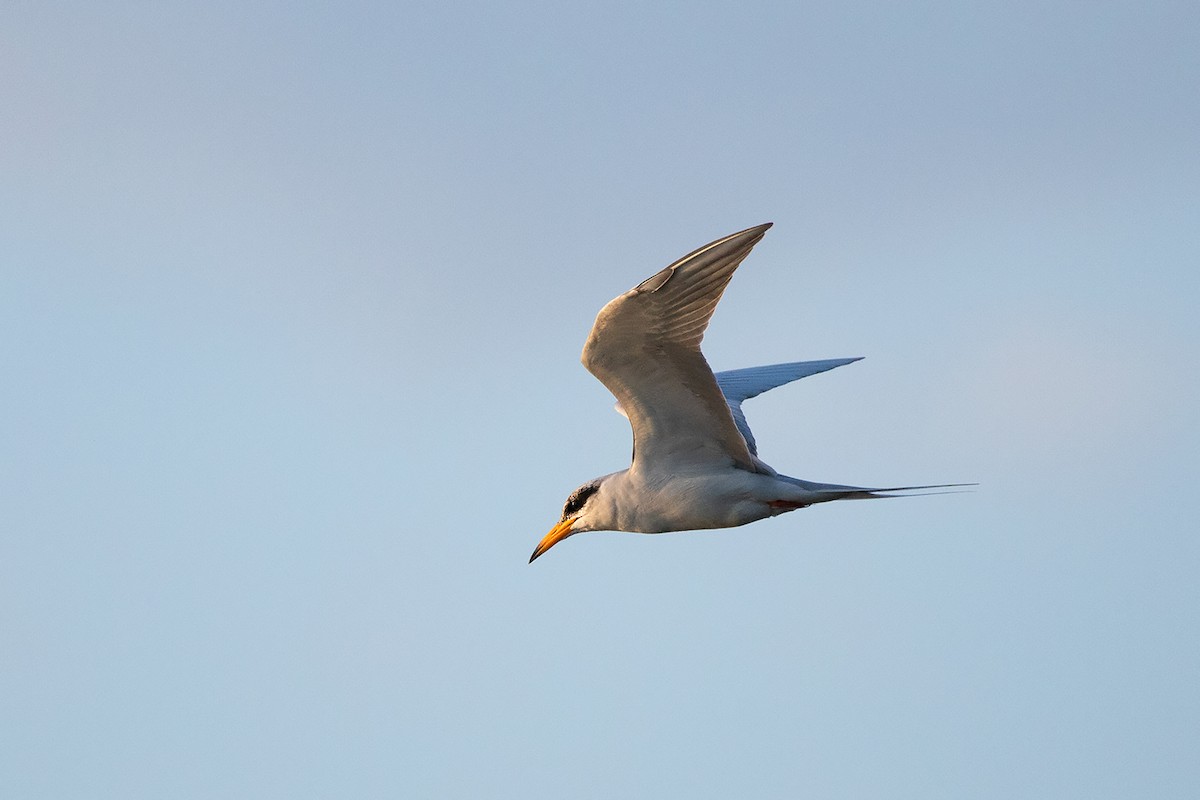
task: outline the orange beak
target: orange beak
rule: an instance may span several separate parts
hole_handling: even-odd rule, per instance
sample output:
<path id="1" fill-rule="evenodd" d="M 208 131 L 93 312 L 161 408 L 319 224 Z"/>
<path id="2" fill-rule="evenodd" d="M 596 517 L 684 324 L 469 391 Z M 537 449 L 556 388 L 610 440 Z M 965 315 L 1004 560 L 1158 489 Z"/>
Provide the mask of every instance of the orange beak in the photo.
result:
<path id="1" fill-rule="evenodd" d="M 572 526 L 575 522 L 577 518 L 568 518 L 556 524 L 544 538 L 538 544 L 530 558 L 529 563 L 531 563 L 540 556 L 560 541 L 570 535 Z"/>

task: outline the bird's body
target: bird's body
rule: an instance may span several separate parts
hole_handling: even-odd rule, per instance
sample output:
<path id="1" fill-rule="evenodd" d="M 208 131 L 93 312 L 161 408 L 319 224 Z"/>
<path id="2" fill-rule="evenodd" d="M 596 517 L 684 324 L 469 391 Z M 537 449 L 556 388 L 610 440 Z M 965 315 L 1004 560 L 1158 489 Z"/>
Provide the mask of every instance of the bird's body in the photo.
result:
<path id="1" fill-rule="evenodd" d="M 602 478 L 588 504 L 589 517 L 608 521 L 603 529 L 643 533 L 652 533 L 734 527 L 773 515 L 772 502 L 778 502 L 781 494 L 793 494 L 790 487 L 769 476 L 736 469 L 708 469 L 672 474 L 656 471 L 648 474 L 633 468 Z"/>
<path id="2" fill-rule="evenodd" d="M 769 223 L 722 238 L 688 255 L 607 304 L 599 314 L 583 350 L 582 363 L 612 391 L 633 429 L 634 453 L 631 468 L 586 482 L 569 497 L 559 523 L 544 537 L 530 558 L 531 562 L 563 538 L 583 531 L 608 530 L 648 533 L 734 527 L 830 500 L 892 496 L 885 493 L 941 486 L 919 486 L 882 489 L 815 483 L 781 475 L 758 458 L 756 444 L 740 408 L 742 401 L 781 384 L 859 360 L 855 358 L 781 364 L 713 374 L 699 349 L 704 330 L 735 269 L 770 227 Z"/>

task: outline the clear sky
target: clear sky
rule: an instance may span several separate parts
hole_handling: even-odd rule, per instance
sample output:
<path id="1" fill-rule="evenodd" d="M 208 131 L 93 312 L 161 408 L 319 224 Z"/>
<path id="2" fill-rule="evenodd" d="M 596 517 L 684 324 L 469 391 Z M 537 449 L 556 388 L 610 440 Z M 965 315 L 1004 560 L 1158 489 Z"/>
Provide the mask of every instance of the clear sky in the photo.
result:
<path id="1" fill-rule="evenodd" d="M 0 790 L 4 798 L 797 798 L 1186 798 L 1200 786 L 1200 423 L 1200 46 L 1197 3 L 741 3 L 5 3 L 0 15 Z M 777 223 L 737 273 L 704 343 L 715 369 L 801 359 L 867 357 L 746 404 L 765 460 L 808 480 L 869 484 L 981 481 L 972 494 L 819 506 L 737 530 L 653 536 L 601 533 L 572 537 L 530 567 L 527 558 L 578 483 L 628 465 L 629 428 L 577 357 L 598 308 L 699 244 L 766 220 Z"/>

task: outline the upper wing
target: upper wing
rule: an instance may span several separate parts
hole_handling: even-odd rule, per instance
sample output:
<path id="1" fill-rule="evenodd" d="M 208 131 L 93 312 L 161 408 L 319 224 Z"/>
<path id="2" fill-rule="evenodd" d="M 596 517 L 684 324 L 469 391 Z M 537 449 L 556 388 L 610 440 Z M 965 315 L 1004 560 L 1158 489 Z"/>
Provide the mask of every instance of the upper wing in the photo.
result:
<path id="1" fill-rule="evenodd" d="M 715 378 L 728 403 L 734 422 L 747 444 L 750 454 L 757 455 L 756 443 L 741 408 L 742 401 L 795 380 L 813 375 L 860 360 L 862 357 L 788 363 L 739 369 L 716 373 Z"/>
<path id="2" fill-rule="evenodd" d="M 683 470 L 705 465 L 736 465 L 749 470 L 756 469 L 746 441 L 735 424 L 730 409 L 700 349 L 704 331 L 733 272 L 770 227 L 770 222 L 717 240 L 680 259 L 611 302 L 600 311 L 583 350 L 582 362 L 614 395 L 630 420 L 634 439 L 634 468 Z"/>

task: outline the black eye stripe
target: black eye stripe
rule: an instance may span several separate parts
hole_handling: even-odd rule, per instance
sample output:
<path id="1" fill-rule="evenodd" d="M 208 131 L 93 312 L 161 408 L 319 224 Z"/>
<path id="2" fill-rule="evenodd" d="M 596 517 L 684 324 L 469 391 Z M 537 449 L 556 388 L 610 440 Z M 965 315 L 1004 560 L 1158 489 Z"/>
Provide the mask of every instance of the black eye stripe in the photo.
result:
<path id="1" fill-rule="evenodd" d="M 564 506 L 563 513 L 564 518 L 578 512 L 583 506 L 587 499 L 597 491 L 599 483 L 591 483 L 583 486 L 576 490 L 569 498 Z"/>

